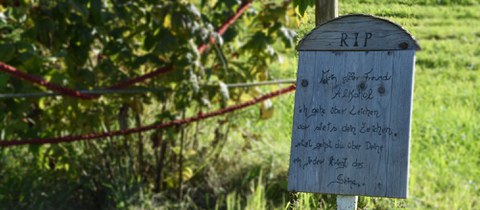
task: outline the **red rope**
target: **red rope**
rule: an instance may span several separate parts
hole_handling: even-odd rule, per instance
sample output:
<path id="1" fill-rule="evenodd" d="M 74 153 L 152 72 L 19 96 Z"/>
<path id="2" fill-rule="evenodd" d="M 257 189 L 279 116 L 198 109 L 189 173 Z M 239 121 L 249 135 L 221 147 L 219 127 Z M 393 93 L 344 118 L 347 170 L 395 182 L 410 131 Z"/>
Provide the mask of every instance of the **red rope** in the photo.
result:
<path id="1" fill-rule="evenodd" d="M 230 26 L 245 12 L 248 7 L 252 4 L 253 0 L 251 0 L 246 2 L 242 5 L 242 6 L 238 8 L 235 14 L 225 21 L 222 25 L 222 26 L 217 29 L 217 34 L 222 35 L 223 35 Z M 217 40 L 213 37 L 210 37 L 209 43 L 205 44 L 205 43 L 201 45 L 198 49 L 199 53 L 202 54 L 203 54 L 210 44 L 214 44 L 216 41 Z"/>
<path id="2" fill-rule="evenodd" d="M 50 90 L 64 94 L 69 96 L 86 100 L 99 98 L 101 96 L 98 94 L 93 95 L 91 94 L 83 94 L 78 91 L 64 87 L 51 83 L 44 79 L 34 75 L 29 74 L 19 71 L 14 67 L 8 65 L 4 63 L 0 62 L 0 70 L 13 76 L 45 87 Z M 108 89 L 121 89 L 146 80 L 155 77 L 155 76 L 169 72 L 173 70 L 172 66 L 158 68 L 151 72 L 116 84 L 109 87 Z M 227 19 L 217 31 L 218 34 L 223 35 L 228 28 L 236 21 L 251 4 L 253 0 L 251 0 L 246 2 L 238 9 L 234 15 Z M 202 55 L 209 45 L 215 43 L 215 39 L 211 36 L 209 43 L 203 44 L 199 47 L 198 46 L 198 50 Z"/>
<path id="3" fill-rule="evenodd" d="M 186 124 L 221 115 L 240 109 L 244 108 L 277 96 L 288 93 L 295 90 L 295 85 L 291 85 L 291 86 L 266 94 L 262 96 L 243 103 L 231 106 L 211 112 L 207 113 L 200 113 L 196 116 L 191 117 L 183 119 L 175 120 L 164 123 L 154 124 L 142 127 L 114 131 L 110 132 L 98 133 L 87 134 L 75 136 L 67 136 L 50 138 L 23 140 L 0 141 L 0 147 L 6 147 L 23 145 L 42 144 L 55 144 L 65 142 L 70 142 L 84 140 L 89 140 L 130 134 L 142 132 L 154 129 L 159 129 Z"/>
<path id="4" fill-rule="evenodd" d="M 133 78 L 123 82 L 121 82 L 117 84 L 110 87 L 110 89 L 119 89 L 127 87 L 139 82 L 141 82 L 154 77 L 158 75 L 172 71 L 174 69 L 170 66 L 167 67 L 165 67 L 159 68 L 151 72 L 138 77 Z M 245 3 L 240 7 L 237 9 L 236 13 L 226 20 L 217 31 L 217 34 L 222 35 L 226 32 L 226 31 L 243 13 L 251 4 L 252 0 Z M 201 55 L 202 54 L 203 54 L 210 44 L 214 44 L 216 41 L 214 37 L 210 37 L 209 42 L 210 43 L 205 43 L 198 47 L 197 49 Z"/>
<path id="5" fill-rule="evenodd" d="M 164 67 L 158 68 L 155 70 L 146 74 L 130 79 L 129 80 L 118 83 L 109 87 L 108 89 L 122 89 L 130 86 L 136 83 L 141 82 L 150 78 L 152 78 L 158 75 L 160 75 L 168 72 L 173 71 L 173 68 L 170 66 L 166 66 L 168 67 Z"/>
<path id="6" fill-rule="evenodd" d="M 28 74 L 18 70 L 16 68 L 6 64 L 2 62 L 0 62 L 0 71 L 4 72 L 18 78 L 20 78 L 45 87 L 50 90 L 64 94 L 69 96 L 87 100 L 88 99 L 95 99 L 99 97 L 99 95 L 83 94 L 78 91 L 64 87 L 51 83 L 44 79 L 36 76 L 34 75 Z"/>

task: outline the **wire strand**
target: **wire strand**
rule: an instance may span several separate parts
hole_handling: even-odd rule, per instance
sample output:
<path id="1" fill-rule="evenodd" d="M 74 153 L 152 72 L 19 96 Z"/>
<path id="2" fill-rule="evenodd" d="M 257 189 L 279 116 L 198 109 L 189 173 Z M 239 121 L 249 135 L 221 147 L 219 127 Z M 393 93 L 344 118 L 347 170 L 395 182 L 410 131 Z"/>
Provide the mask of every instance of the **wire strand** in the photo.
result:
<path id="1" fill-rule="evenodd" d="M 134 89 L 114 89 L 86 90 L 79 90 L 77 91 L 83 94 L 96 94 L 100 95 L 117 94 L 136 94 L 155 93 L 159 93 L 166 90 L 166 88 L 136 88 Z M 35 98 L 48 97 L 63 96 L 64 94 L 56 92 L 37 92 L 33 93 L 0 93 L 0 100 L 4 99 L 19 98 Z M 241 83 L 225 84 L 229 88 L 234 88 L 249 87 L 270 85 L 285 84 L 290 84 L 295 83 L 295 79 L 282 79 L 278 80 L 266 81 L 246 83 Z M 206 85 L 213 87 L 216 85 Z"/>
<path id="2" fill-rule="evenodd" d="M 291 85 L 291 86 L 271 92 L 262 96 L 240 104 L 234 105 L 214 111 L 206 113 L 199 113 L 195 116 L 187 118 L 176 120 L 170 121 L 165 123 L 153 124 L 146 126 L 122 130 L 118 130 L 109 132 L 98 133 L 94 133 L 79 135 L 71 135 L 59 137 L 47 138 L 42 138 L 26 140 L 4 140 L 0 141 L 0 147 L 7 147 L 25 145 L 55 144 L 66 142 L 71 142 L 83 140 L 90 140 L 130 134 L 142 132 L 155 129 L 162 129 L 174 126 L 178 126 L 225 114 L 231 112 L 248 107 L 271 98 L 285 94 L 291 92 L 295 90 L 295 85 Z"/>
<path id="3" fill-rule="evenodd" d="M 16 68 L 12 66 L 6 64 L 2 62 L 0 62 L 0 71 L 4 72 L 13 76 L 14 77 L 22 79 L 38 85 L 43 86 L 50 90 L 64 94 L 69 96 L 86 100 L 95 99 L 96 99 L 101 96 L 97 95 L 93 95 L 80 93 L 79 91 L 71 89 L 58 85 L 51 83 L 44 79 L 37 76 L 20 71 Z"/>

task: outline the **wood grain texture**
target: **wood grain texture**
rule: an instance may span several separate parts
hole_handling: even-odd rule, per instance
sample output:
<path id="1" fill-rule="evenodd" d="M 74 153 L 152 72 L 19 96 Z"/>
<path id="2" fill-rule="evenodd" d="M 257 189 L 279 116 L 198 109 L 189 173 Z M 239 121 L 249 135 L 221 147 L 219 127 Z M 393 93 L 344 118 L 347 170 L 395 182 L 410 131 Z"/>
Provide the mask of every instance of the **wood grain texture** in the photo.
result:
<path id="1" fill-rule="evenodd" d="M 295 98 L 295 106 L 288 185 L 288 190 L 331 194 L 358 195 L 403 198 L 407 198 L 409 150 L 413 78 L 415 50 L 393 50 L 384 51 L 300 51 L 297 78 L 297 88 Z"/>
<path id="2" fill-rule="evenodd" d="M 401 50 L 419 50 L 420 48 L 412 35 L 411 35 L 400 26 L 388 20 L 368 15 L 348 15 L 339 17 L 320 25 L 302 39 L 297 47 L 297 51 L 346 51 Z"/>
<path id="3" fill-rule="evenodd" d="M 338 0 L 315 0 L 316 5 L 315 8 L 315 15 L 316 25 L 318 26 L 328 21 L 337 17 L 338 17 Z"/>

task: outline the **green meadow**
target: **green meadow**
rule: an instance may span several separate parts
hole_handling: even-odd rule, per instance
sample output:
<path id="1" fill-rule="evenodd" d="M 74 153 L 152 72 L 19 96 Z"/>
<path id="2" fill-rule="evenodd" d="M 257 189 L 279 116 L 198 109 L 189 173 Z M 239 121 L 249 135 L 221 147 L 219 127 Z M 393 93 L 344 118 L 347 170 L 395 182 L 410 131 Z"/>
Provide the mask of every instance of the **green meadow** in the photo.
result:
<path id="1" fill-rule="evenodd" d="M 423 49 L 417 52 L 414 91 L 414 102 L 413 107 L 409 191 L 409 198 L 405 200 L 394 199 L 359 197 L 359 209 L 480 209 L 480 45 L 480 7 L 479 2 L 417 1 L 351 1 L 340 1 L 339 8 L 340 15 L 360 13 L 373 15 L 389 19 L 401 25 L 415 37 Z M 285 190 L 288 167 L 293 109 L 293 94 L 274 99 L 275 113 L 272 119 L 256 122 L 240 119 L 256 117 L 256 109 L 238 113 L 239 122 L 250 123 L 242 125 L 254 135 L 262 136 L 249 142 L 256 145 L 246 154 L 231 160 L 245 167 L 250 166 L 251 173 L 256 172 L 260 178 L 252 181 L 250 195 L 246 197 L 247 209 L 255 209 L 260 207 L 264 209 L 293 207 L 295 209 L 335 209 L 335 197 L 330 195 L 317 195 L 306 193 L 287 194 L 275 193 L 274 190 Z M 284 64 L 273 69 L 274 76 L 295 78 L 297 56 L 293 55 Z M 298 32 L 300 38 L 314 27 L 313 10 L 308 10 L 308 21 L 301 26 Z M 231 142 L 228 147 L 235 148 L 236 136 L 230 136 Z"/>

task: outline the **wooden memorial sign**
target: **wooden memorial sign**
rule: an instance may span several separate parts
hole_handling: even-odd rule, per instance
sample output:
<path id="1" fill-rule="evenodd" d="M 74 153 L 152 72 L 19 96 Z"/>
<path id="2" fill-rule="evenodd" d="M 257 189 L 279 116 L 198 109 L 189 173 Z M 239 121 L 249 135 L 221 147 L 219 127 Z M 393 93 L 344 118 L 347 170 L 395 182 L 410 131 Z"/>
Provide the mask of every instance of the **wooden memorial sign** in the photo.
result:
<path id="1" fill-rule="evenodd" d="M 415 52 L 419 47 L 413 37 L 400 26 L 387 20 L 367 15 L 348 15 L 334 19 L 319 26 L 303 38 L 298 47 L 299 55 L 295 101 L 288 187 L 290 191 L 314 192 L 319 193 L 403 198 L 407 196 L 410 128 L 411 123 L 413 79 Z"/>

